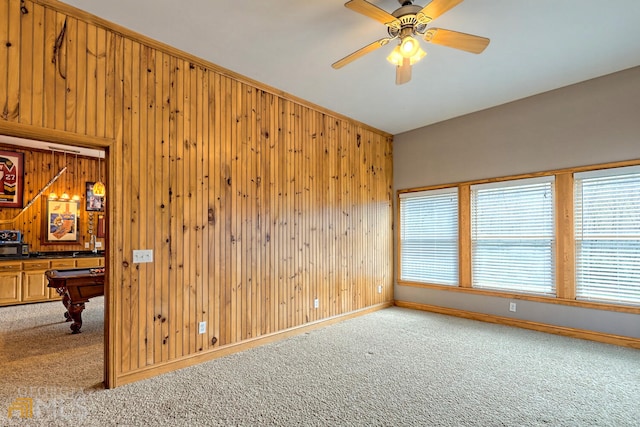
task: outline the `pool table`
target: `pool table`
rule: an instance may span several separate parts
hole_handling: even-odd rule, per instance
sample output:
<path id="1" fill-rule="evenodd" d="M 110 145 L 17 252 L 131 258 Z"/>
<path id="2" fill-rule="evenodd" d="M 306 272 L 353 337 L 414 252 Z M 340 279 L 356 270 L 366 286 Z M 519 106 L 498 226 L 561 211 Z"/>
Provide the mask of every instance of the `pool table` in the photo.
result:
<path id="1" fill-rule="evenodd" d="M 73 322 L 70 327 L 73 335 L 79 333 L 82 326 L 82 312 L 85 308 L 85 304 L 91 298 L 104 295 L 104 267 L 98 268 L 84 268 L 64 270 L 49 270 L 45 272 L 48 282 L 48 287 L 55 288 L 58 294 L 62 297 L 62 301 L 66 309 L 64 315 L 67 321 Z"/>

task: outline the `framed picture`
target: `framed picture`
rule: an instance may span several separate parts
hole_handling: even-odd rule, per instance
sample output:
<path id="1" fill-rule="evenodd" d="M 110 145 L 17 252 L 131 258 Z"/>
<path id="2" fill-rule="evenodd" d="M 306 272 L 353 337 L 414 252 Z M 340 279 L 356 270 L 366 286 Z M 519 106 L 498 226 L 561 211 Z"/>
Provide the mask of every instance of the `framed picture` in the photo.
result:
<path id="1" fill-rule="evenodd" d="M 24 184 L 23 177 L 23 171 L 24 153 L 0 150 L 0 208 L 23 208 L 23 188 Z"/>
<path id="2" fill-rule="evenodd" d="M 79 220 L 78 216 L 79 212 L 79 203 L 75 201 L 46 200 L 45 232 L 43 234 L 43 243 L 50 244 L 79 243 Z"/>
<path id="3" fill-rule="evenodd" d="M 95 196 L 93 193 L 93 188 L 94 182 L 86 182 L 86 211 L 100 211 L 100 212 L 104 210 L 104 196 Z"/>

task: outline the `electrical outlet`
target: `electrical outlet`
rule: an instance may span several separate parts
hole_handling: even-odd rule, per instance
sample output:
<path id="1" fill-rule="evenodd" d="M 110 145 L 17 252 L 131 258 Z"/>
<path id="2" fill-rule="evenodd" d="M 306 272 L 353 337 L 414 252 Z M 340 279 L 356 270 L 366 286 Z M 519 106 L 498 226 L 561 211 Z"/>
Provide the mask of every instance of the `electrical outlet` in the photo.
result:
<path id="1" fill-rule="evenodd" d="M 509 307 L 509 311 L 512 312 L 516 312 L 516 302 L 510 302 Z"/>
<path id="2" fill-rule="evenodd" d="M 101 248 L 102 246 L 102 242 L 98 241 L 96 241 L 95 244 L 95 248 Z"/>
<path id="3" fill-rule="evenodd" d="M 380 295 L 382 292 L 382 285 L 379 285 L 377 289 L 377 291 Z"/>
<path id="4" fill-rule="evenodd" d="M 203 321 L 199 323 L 199 334 L 203 334 L 206 333 L 206 321 Z"/>
<path id="5" fill-rule="evenodd" d="M 315 298 L 317 299 L 314 299 L 314 308 L 317 308 L 315 309 L 319 308 L 319 299 Z"/>
<path id="6" fill-rule="evenodd" d="M 133 263 L 148 263 L 153 262 L 153 250 L 133 250 Z"/>
<path id="7" fill-rule="evenodd" d="M 90 248 L 90 244 L 89 242 L 85 242 L 85 249 L 89 249 Z"/>

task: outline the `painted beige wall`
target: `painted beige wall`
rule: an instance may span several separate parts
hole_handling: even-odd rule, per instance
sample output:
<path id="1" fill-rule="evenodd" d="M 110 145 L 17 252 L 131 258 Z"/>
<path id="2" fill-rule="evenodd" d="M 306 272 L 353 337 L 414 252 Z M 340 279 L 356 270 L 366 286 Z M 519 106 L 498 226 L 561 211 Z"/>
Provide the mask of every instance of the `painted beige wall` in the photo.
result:
<path id="1" fill-rule="evenodd" d="M 394 137 L 394 190 L 564 168 L 640 158 L 640 66 L 627 70 L 415 130 Z M 393 294 L 396 300 L 432 305 L 625 336 L 640 337 L 640 315 L 589 309 L 519 300 L 517 313 L 509 313 L 507 300 L 502 298 L 414 287 L 400 286 L 396 283 Z"/>
<path id="2" fill-rule="evenodd" d="M 627 70 L 496 107 L 394 136 L 394 188 L 398 189 L 540 171 L 606 162 L 640 158 L 640 66 Z"/>

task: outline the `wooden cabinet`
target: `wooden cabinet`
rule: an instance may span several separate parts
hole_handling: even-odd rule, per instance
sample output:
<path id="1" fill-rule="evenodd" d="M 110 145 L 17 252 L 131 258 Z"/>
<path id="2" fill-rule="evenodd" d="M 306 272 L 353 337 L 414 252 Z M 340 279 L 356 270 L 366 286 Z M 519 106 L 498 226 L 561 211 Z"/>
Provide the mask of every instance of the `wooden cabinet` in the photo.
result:
<path id="1" fill-rule="evenodd" d="M 54 259 L 56 260 L 51 260 L 48 268 L 46 269 L 71 269 L 76 268 L 76 263 L 77 259 Z"/>
<path id="2" fill-rule="evenodd" d="M 48 269 L 50 264 L 49 261 L 24 261 L 22 264 L 22 291 L 21 302 L 32 302 L 45 300 L 49 298 L 49 291 L 44 273 Z"/>
<path id="3" fill-rule="evenodd" d="M 77 268 L 87 268 L 104 266 L 104 258 L 100 257 L 86 258 L 42 259 L 35 260 L 13 261 L 0 261 L 0 306 L 13 305 L 24 303 L 47 301 L 61 299 L 56 290 L 48 287 L 48 283 L 44 274 L 46 270 L 53 269 L 59 270 Z"/>
<path id="4" fill-rule="evenodd" d="M 9 305 L 19 303 L 21 302 L 21 281 L 22 277 L 21 270 L 22 267 L 21 262 L 4 262 L 0 264 L 0 305 Z"/>
<path id="5" fill-rule="evenodd" d="M 93 268 L 100 267 L 104 266 L 104 258 L 97 257 L 95 258 L 86 258 L 76 259 L 76 263 L 75 268 Z"/>

